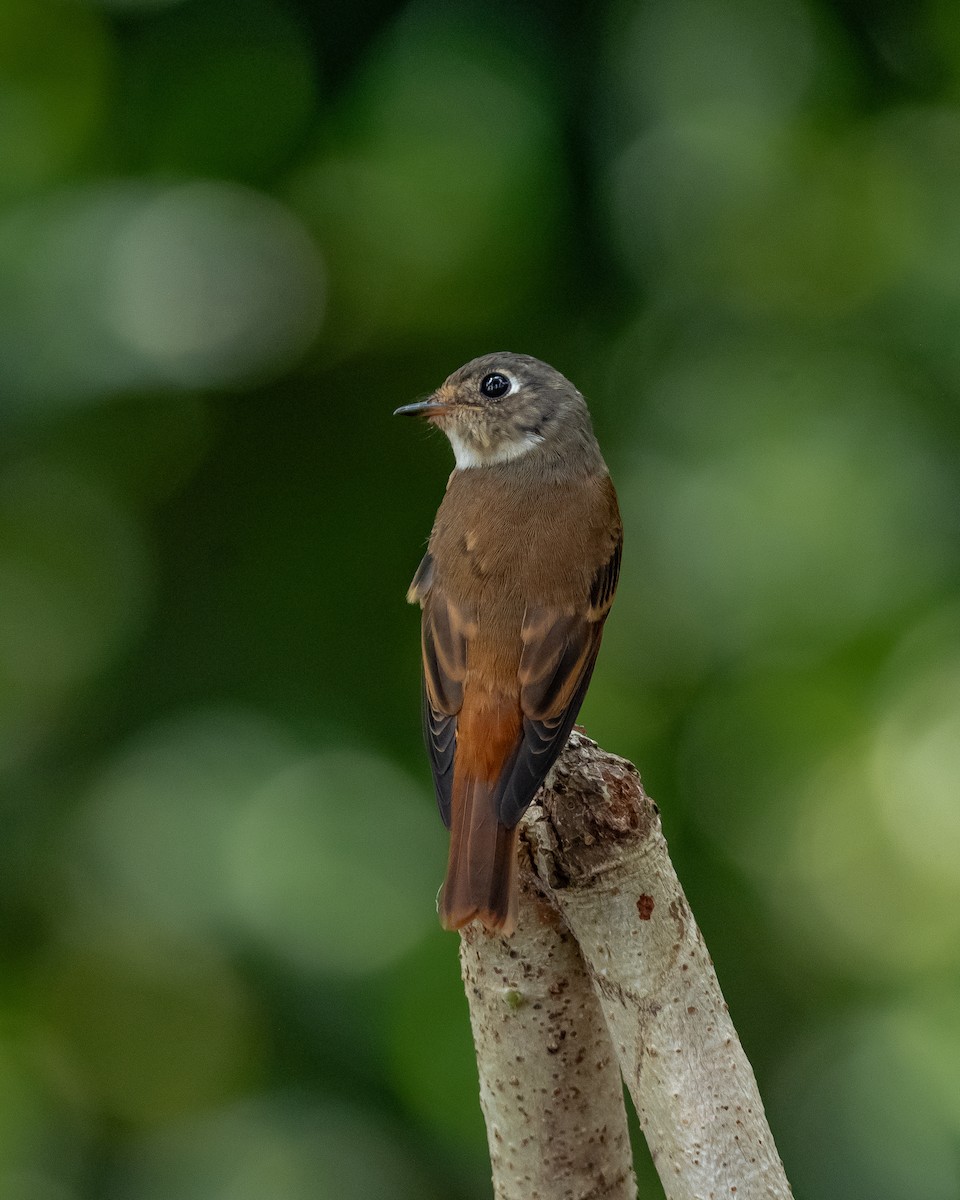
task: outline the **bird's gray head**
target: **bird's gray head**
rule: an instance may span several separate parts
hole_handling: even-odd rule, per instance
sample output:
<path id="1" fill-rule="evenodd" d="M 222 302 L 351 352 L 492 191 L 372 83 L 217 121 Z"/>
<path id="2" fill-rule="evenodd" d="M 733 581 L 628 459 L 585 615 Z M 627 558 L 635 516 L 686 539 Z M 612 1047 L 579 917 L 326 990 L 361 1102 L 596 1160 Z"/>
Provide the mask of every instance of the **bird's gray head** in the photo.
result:
<path id="1" fill-rule="evenodd" d="M 397 409 L 398 414 L 422 415 L 446 432 L 454 451 L 458 468 L 482 467 L 531 456 L 555 461 L 579 459 L 583 466 L 594 466 L 594 458 L 599 457 L 585 401 L 575 387 L 558 371 L 534 357 L 502 351 L 476 358 L 455 372 L 426 400 Z"/>

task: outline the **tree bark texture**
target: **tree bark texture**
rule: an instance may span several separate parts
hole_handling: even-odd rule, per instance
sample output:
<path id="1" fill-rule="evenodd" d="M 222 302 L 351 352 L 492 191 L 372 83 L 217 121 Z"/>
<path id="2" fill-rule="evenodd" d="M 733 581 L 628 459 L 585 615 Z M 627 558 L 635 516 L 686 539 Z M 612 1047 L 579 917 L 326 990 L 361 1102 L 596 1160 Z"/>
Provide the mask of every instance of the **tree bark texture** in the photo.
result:
<path id="1" fill-rule="evenodd" d="M 557 912 L 535 888 L 529 865 L 522 876 L 519 924 L 512 938 L 490 937 L 476 921 L 461 932 L 461 967 L 470 1009 L 480 1077 L 480 1099 L 486 1122 L 496 1200 L 634 1200 L 636 1190 L 619 1067 L 598 1001 L 577 946 Z"/>
<path id="2" fill-rule="evenodd" d="M 513 939 L 490 937 L 474 926 L 464 933 L 463 960 L 468 996 L 475 978 L 501 971 L 507 990 L 520 980 L 535 980 L 561 945 L 569 963 L 578 962 L 576 1002 L 564 1015 L 565 1042 L 589 1043 L 598 1061 L 609 1044 L 631 1095 L 668 1200 L 787 1200 L 792 1194 L 767 1123 L 756 1082 L 731 1020 L 710 958 L 670 860 L 657 809 L 644 792 L 636 769 L 575 731 L 539 799 L 525 815 L 521 841 L 521 925 Z M 491 1147 L 535 1136 L 538 1154 L 546 1154 L 567 1092 L 559 1091 L 549 1111 L 538 1103 L 531 1120 L 529 1076 L 522 1061 L 507 1078 L 518 1081 L 500 1092 L 495 1110 L 485 1101 Z M 560 1034 L 551 1031 L 552 1006 L 542 1001 L 515 1030 L 512 1053 L 525 1058 L 536 1045 L 541 1056 Z M 494 1158 L 495 1195 L 542 1200 L 636 1193 L 519 1189 L 503 1180 L 504 1155 Z M 600 1113 L 621 1091 L 611 1071 L 596 1072 L 589 1096 L 578 1098 L 583 1113 Z M 476 1046 L 482 1081 L 495 1030 L 471 999 Z M 600 1004 L 604 1030 L 595 1024 L 595 1008 L 586 1002 L 585 980 Z M 538 934 L 551 927 L 553 942 Z"/>

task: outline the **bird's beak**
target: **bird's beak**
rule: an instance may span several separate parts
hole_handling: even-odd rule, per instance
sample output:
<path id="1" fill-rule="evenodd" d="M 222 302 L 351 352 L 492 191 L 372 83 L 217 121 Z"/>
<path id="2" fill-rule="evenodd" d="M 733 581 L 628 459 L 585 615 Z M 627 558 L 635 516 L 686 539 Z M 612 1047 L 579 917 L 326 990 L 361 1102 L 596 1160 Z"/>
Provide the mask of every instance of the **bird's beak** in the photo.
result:
<path id="1" fill-rule="evenodd" d="M 406 415 L 432 417 L 450 407 L 448 403 L 441 400 L 438 395 L 434 393 L 422 401 L 402 406 L 395 410 L 393 415 Z"/>

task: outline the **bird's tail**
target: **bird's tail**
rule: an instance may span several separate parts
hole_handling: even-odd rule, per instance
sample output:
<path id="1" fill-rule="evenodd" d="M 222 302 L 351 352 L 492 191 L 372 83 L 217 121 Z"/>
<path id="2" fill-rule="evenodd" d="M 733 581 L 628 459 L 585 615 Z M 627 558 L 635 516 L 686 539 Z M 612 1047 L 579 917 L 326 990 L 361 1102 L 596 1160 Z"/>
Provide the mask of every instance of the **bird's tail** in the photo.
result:
<path id="1" fill-rule="evenodd" d="M 440 907 L 441 922 L 446 929 L 457 929 L 478 917 L 488 930 L 509 934 L 515 929 L 518 903 L 517 862 L 518 826 L 506 827 L 497 820 L 496 783 L 469 776 L 462 777 L 455 771 L 452 800 L 451 839 L 447 871 Z"/>

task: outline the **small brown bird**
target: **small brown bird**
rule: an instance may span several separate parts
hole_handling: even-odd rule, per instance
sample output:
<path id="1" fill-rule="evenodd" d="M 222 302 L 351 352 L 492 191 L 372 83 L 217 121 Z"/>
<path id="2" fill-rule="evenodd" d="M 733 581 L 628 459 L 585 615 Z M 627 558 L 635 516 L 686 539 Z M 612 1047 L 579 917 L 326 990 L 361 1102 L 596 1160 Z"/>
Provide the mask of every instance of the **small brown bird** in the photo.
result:
<path id="1" fill-rule="evenodd" d="M 440 909 L 443 926 L 454 930 L 478 917 L 487 929 L 511 933 L 516 923 L 518 823 L 565 744 L 587 690 L 620 571 L 622 532 L 616 494 L 596 441 L 584 398 L 562 374 L 534 357 L 499 352 L 478 358 L 459 369 L 428 399 L 396 409 L 396 414 L 421 415 L 446 432 L 457 458 L 425 554 L 407 594 L 422 607 L 423 725 L 441 815 L 452 836 Z"/>

